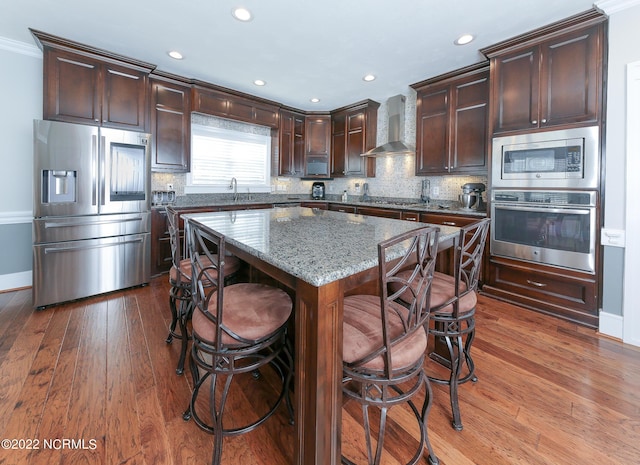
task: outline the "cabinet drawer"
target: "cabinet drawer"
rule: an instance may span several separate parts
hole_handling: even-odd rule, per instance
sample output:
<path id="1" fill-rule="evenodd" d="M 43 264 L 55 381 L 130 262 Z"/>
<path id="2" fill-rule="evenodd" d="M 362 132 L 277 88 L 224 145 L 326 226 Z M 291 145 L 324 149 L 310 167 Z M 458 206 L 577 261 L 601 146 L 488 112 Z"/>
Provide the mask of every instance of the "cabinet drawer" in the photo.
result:
<path id="1" fill-rule="evenodd" d="M 384 209 L 372 207 L 357 207 L 357 213 L 363 215 L 382 217 L 397 219 L 401 219 L 401 211 L 397 210 Z"/>
<path id="2" fill-rule="evenodd" d="M 329 204 L 328 207 L 329 210 L 342 212 L 351 213 L 355 213 L 356 211 L 356 207 L 339 204 Z"/>
<path id="3" fill-rule="evenodd" d="M 559 269 L 555 271 L 539 268 L 524 262 L 520 264 L 493 257 L 490 262 L 489 294 L 493 294 L 524 305 L 528 307 L 568 319 L 589 324 L 597 323 L 597 288 L 594 276 Z"/>
<path id="4" fill-rule="evenodd" d="M 409 221 L 413 221 L 416 222 L 420 221 L 420 213 L 418 212 L 411 212 L 403 211 L 401 215 L 401 219 Z"/>
<path id="5" fill-rule="evenodd" d="M 434 213 L 421 213 L 421 221 L 427 223 L 450 226 L 459 227 L 465 226 L 480 220 L 483 218 L 477 217 L 467 217 L 459 215 L 450 215 Z"/>

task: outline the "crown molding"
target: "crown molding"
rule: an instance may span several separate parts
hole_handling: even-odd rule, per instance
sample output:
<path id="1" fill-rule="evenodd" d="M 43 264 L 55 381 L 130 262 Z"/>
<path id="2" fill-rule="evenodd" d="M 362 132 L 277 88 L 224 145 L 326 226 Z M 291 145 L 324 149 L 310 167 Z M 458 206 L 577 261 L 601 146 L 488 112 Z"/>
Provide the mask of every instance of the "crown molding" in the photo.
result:
<path id="1" fill-rule="evenodd" d="M 37 46 L 26 43 L 3 37 L 0 37 L 0 49 L 24 55 L 42 59 L 42 52 Z"/>
<path id="2" fill-rule="evenodd" d="M 640 0 L 603 0 L 595 2 L 596 7 L 600 9 L 605 13 L 609 15 L 631 8 L 635 6 L 640 5 Z"/>

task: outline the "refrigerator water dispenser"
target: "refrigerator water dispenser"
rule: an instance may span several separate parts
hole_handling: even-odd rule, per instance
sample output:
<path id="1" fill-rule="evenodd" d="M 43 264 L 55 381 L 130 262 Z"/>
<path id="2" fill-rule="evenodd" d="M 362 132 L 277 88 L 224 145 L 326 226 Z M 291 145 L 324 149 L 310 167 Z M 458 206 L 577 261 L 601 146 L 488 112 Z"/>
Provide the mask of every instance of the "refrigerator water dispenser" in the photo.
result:
<path id="1" fill-rule="evenodd" d="M 67 203 L 76 201 L 76 190 L 77 172 L 68 170 L 43 170 L 42 185 L 42 194 L 43 196 L 42 203 Z"/>

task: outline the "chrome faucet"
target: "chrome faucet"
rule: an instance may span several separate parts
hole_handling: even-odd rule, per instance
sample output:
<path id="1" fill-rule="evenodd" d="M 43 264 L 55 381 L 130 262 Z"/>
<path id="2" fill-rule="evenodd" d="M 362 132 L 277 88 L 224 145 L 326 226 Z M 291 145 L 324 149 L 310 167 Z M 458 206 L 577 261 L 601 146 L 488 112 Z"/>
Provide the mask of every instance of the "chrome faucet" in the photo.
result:
<path id="1" fill-rule="evenodd" d="M 233 189 L 234 192 L 234 196 L 233 201 L 236 202 L 238 201 L 237 183 L 237 179 L 234 177 L 232 177 L 231 182 L 229 186 L 229 189 Z"/>

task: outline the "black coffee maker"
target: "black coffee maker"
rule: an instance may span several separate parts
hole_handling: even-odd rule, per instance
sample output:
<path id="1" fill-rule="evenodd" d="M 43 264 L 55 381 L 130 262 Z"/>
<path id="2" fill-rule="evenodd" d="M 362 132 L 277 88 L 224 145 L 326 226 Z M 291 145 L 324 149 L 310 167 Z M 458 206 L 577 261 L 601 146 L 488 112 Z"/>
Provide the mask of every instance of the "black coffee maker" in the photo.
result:
<path id="1" fill-rule="evenodd" d="M 325 198 L 325 184 L 322 182 L 314 182 L 312 185 L 312 189 L 311 196 L 312 194 L 312 199 L 317 200 L 324 200 Z"/>

